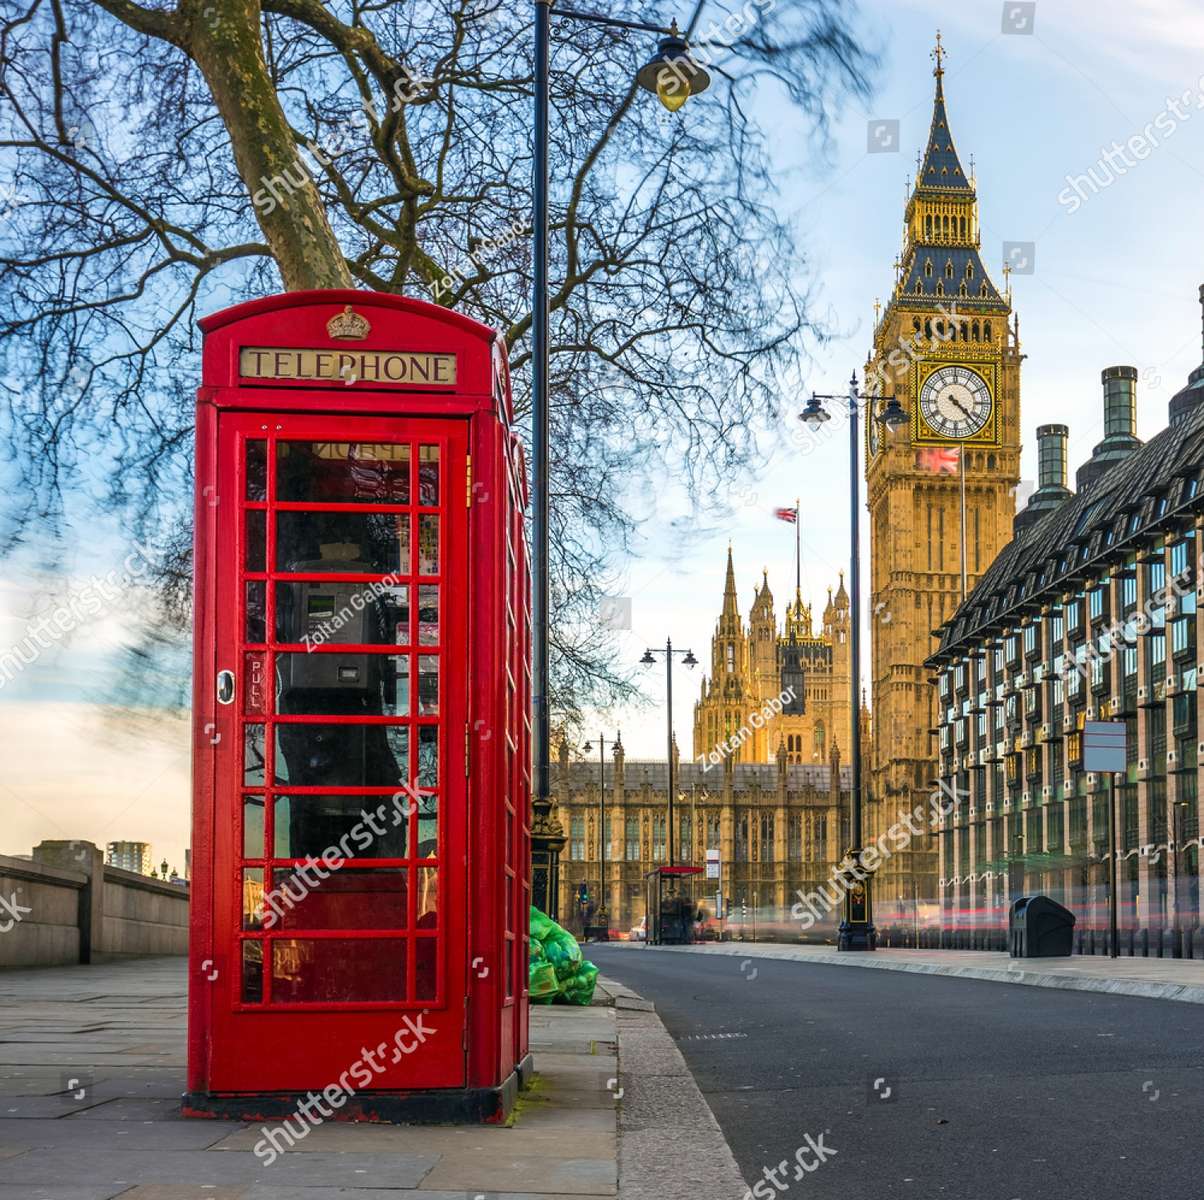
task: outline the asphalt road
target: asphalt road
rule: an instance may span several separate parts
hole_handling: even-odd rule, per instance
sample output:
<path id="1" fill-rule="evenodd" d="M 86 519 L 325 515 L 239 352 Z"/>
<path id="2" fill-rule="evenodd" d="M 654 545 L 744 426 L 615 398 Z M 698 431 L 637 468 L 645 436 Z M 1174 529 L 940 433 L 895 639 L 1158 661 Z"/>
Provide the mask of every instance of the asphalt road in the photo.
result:
<path id="1" fill-rule="evenodd" d="M 891 972 L 639 948 L 589 946 L 588 957 L 606 973 L 653 1001 L 722 1127 L 749 1186 L 761 1181 L 756 1200 L 837 1197 L 985 1200 L 1199 1200 L 1204 1194 L 1204 1070 L 1204 1006 Z M 825 1147 L 821 1166 L 806 1136 Z"/>

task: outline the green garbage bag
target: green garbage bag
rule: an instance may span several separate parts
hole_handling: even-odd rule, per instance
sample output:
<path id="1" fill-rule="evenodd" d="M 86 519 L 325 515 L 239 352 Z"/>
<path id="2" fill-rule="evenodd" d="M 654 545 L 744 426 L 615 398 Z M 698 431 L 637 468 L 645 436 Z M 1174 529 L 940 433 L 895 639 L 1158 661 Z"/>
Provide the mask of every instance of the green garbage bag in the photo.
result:
<path id="1" fill-rule="evenodd" d="M 529 992 L 531 1000 L 542 1003 L 558 1002 L 587 1005 L 592 1001 L 598 971 L 594 965 L 584 960 L 580 947 L 573 935 L 532 906 L 530 920 Z"/>

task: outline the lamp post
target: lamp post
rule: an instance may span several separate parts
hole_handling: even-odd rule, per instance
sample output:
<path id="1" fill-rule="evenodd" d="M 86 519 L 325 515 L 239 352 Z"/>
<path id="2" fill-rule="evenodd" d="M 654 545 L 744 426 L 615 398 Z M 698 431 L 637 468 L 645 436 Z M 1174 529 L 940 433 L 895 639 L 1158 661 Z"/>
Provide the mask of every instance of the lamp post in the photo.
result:
<path id="1" fill-rule="evenodd" d="M 848 858 L 852 860 L 854 881 L 846 893 L 844 919 L 839 927 L 838 949 L 846 951 L 871 951 L 876 949 L 876 932 L 873 925 L 870 885 L 872 875 L 861 872 L 862 838 L 862 762 L 860 704 L 860 488 L 858 424 L 859 402 L 865 400 L 872 404 L 876 397 L 859 394 L 856 373 L 853 373 L 845 396 L 813 394 L 800 417 L 815 431 L 831 417 L 820 401 L 844 402 L 847 408 L 849 428 L 850 498 L 850 630 L 851 766 L 852 770 L 850 847 Z M 891 397 L 880 415 L 871 408 L 867 419 L 878 420 L 891 432 L 906 424 L 907 416 L 896 398 Z"/>
<path id="2" fill-rule="evenodd" d="M 665 648 L 648 648 L 640 661 L 645 666 L 655 664 L 655 654 L 665 654 L 666 668 L 667 756 L 668 767 L 667 866 L 675 866 L 674 816 L 674 804 L 676 785 L 676 766 L 674 760 L 673 712 L 672 707 L 672 668 L 674 654 L 683 655 L 683 664 L 691 669 L 698 664 L 691 650 L 675 650 L 672 646 L 671 639 L 667 638 Z"/>
<path id="3" fill-rule="evenodd" d="M 532 804 L 532 903 L 550 915 L 555 916 L 559 851 L 565 845 L 563 831 L 551 815 L 550 776 L 549 639 L 549 177 L 550 40 L 553 0 L 535 0 L 534 45 L 534 119 L 532 364 L 532 689 L 535 792 Z M 655 93 L 666 108 L 675 112 L 690 96 L 706 90 L 710 81 L 708 73 L 690 58 L 687 40 L 674 24 L 667 28 L 648 23 L 615 19 L 595 13 L 559 8 L 556 16 L 618 29 L 640 30 L 662 36 L 656 52 L 635 76 L 640 87 Z"/>
<path id="4" fill-rule="evenodd" d="M 609 941 L 608 897 L 609 893 L 607 878 L 607 842 L 605 783 L 605 740 L 602 734 L 598 738 L 599 760 L 599 813 L 600 823 L 599 846 L 600 884 L 600 905 L 595 914 L 595 935 L 597 941 Z M 592 744 L 587 742 L 583 748 L 585 753 L 592 753 Z"/>

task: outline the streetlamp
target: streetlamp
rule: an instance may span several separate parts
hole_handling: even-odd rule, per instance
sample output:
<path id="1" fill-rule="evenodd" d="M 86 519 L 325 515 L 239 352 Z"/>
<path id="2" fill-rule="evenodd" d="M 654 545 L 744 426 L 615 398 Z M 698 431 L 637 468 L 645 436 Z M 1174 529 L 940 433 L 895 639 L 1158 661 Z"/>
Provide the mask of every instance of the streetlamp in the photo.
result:
<path id="1" fill-rule="evenodd" d="M 667 638 L 665 648 L 648 648 L 640 661 L 641 665 L 654 665 L 656 654 L 664 654 L 666 665 L 667 758 L 668 764 L 667 865 L 672 868 L 675 864 L 674 815 L 674 802 L 676 786 L 676 766 L 674 760 L 673 713 L 672 706 L 672 667 L 674 654 L 683 655 L 683 665 L 691 669 L 698 664 L 691 650 L 675 650 L 672 646 L 671 639 Z"/>
<path id="2" fill-rule="evenodd" d="M 535 0 L 532 356 L 532 671 L 535 790 L 532 806 L 532 875 L 533 903 L 551 916 L 555 913 L 556 859 L 564 841 L 563 832 L 551 815 L 550 782 L 549 636 L 549 283 L 549 177 L 550 33 L 553 0 Z M 637 72 L 636 81 L 645 90 L 654 91 L 669 111 L 679 109 L 689 96 L 706 90 L 710 81 L 708 73 L 690 58 L 686 39 L 674 24 L 667 28 L 648 23 L 615 19 L 593 13 L 560 8 L 558 16 L 612 28 L 638 30 L 662 36 L 656 54 Z"/>
<path id="3" fill-rule="evenodd" d="M 600 880 L 600 905 L 594 914 L 596 939 L 600 941 L 609 941 L 608 893 L 607 872 L 607 840 L 605 786 L 605 740 L 602 734 L 598 736 L 599 761 L 599 811 L 600 823 L 599 846 Z M 582 749 L 588 754 L 592 752 L 592 744 L 588 741 Z"/>
<path id="4" fill-rule="evenodd" d="M 860 869 L 862 849 L 862 766 L 860 704 L 861 693 L 860 670 L 860 489 L 858 425 L 858 403 L 863 400 L 873 402 L 877 397 L 859 394 L 856 373 L 853 373 L 846 396 L 813 394 L 800 416 L 814 431 L 831 418 L 821 401 L 843 401 L 847 408 L 849 424 L 850 502 L 850 637 L 851 755 L 852 777 L 850 859 Z M 867 874 L 863 879 L 856 878 L 846 894 L 845 917 L 839 928 L 838 949 L 848 951 L 871 951 L 876 949 L 876 932 L 873 925 L 870 889 L 871 876 Z M 908 417 L 896 397 L 890 397 L 881 415 L 869 412 L 869 420 L 879 420 L 891 433 L 903 426 Z"/>

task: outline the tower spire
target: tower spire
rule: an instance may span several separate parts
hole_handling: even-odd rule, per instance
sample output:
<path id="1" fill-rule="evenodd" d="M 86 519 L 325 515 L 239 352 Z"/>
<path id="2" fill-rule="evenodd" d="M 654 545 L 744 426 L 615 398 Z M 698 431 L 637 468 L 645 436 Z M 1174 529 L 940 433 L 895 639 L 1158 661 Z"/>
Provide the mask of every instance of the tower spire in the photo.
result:
<path id="1" fill-rule="evenodd" d="M 941 33 L 938 27 L 936 34 L 935 49 L 930 53 L 935 63 L 933 73 L 937 80 L 937 95 L 943 95 L 942 80 L 944 72 L 943 60 L 947 52 L 943 46 Z"/>

